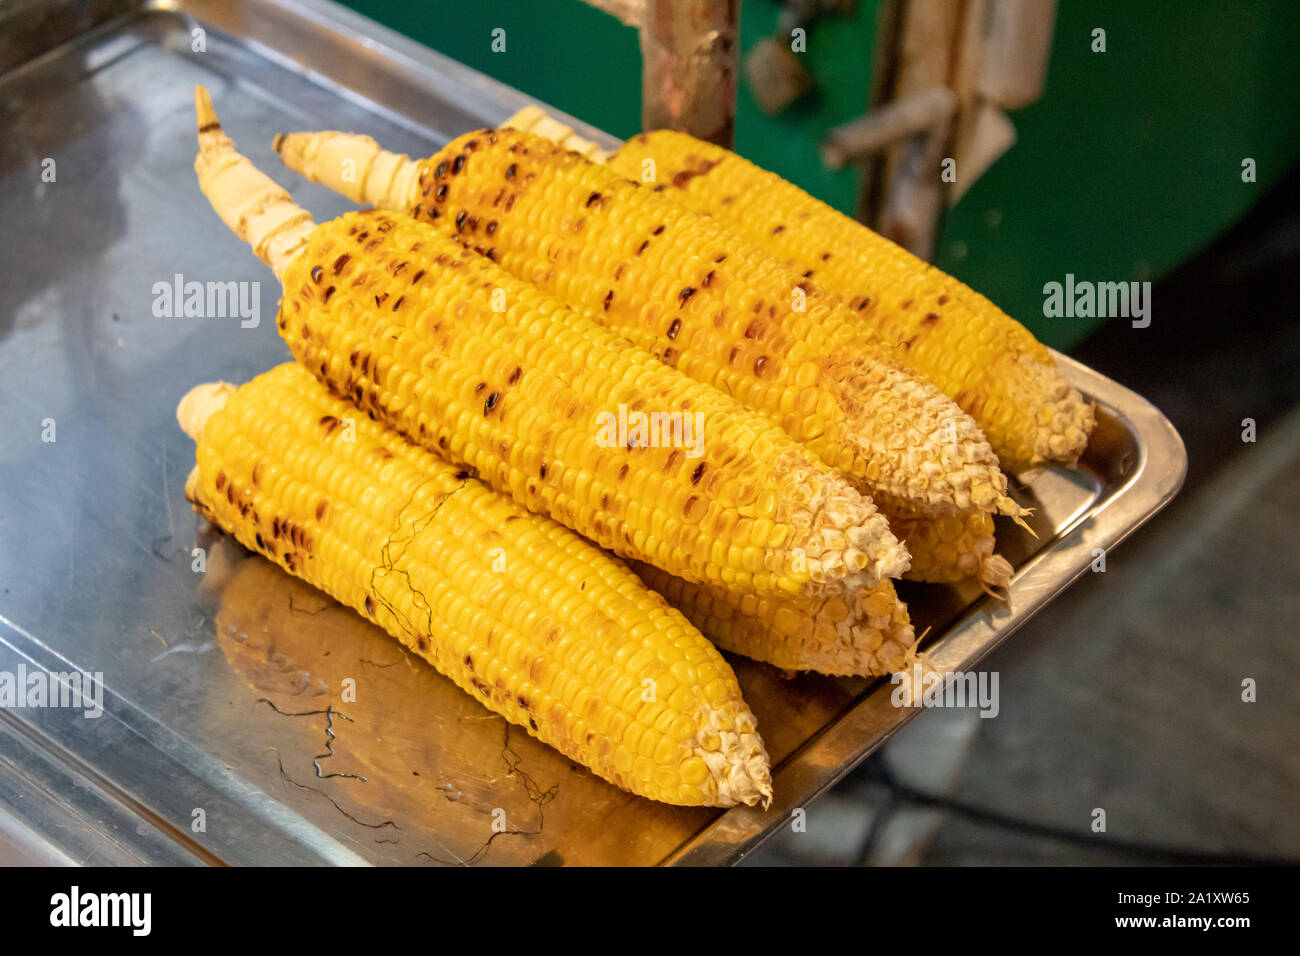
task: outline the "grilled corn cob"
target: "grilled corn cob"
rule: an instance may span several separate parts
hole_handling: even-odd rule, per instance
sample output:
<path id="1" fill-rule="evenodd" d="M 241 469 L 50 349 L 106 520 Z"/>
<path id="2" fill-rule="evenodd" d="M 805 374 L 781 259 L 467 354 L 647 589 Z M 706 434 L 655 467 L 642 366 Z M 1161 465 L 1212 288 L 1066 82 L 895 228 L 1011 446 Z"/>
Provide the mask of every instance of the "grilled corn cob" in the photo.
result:
<path id="1" fill-rule="evenodd" d="M 907 555 L 871 502 L 777 428 L 715 390 L 691 381 L 429 227 L 397 212 L 353 213 L 311 229 L 285 192 L 235 152 L 201 89 L 196 98 L 200 133 L 199 183 L 225 221 L 265 256 L 286 287 L 277 324 L 296 358 L 336 392 L 422 446 L 475 469 L 486 483 L 534 511 L 549 515 L 620 555 L 648 562 L 691 580 L 760 593 L 828 594 L 865 587 L 906 570 Z M 597 415 L 681 415 L 700 424 L 689 447 L 655 446 L 643 434 L 612 437 L 611 422 L 597 429 Z M 292 230 L 291 241 L 253 228 Z"/>
<path id="2" fill-rule="evenodd" d="M 672 131 L 658 131 L 633 137 L 609 161 L 612 169 L 641 183 L 652 177 L 659 188 L 696 211 L 709 214 L 849 304 L 876 341 L 899 346 L 898 359 L 936 384 L 974 418 L 1009 471 L 1020 471 L 1049 462 L 1074 463 L 1085 448 L 1094 420 L 1092 408 L 1058 371 L 1051 353 L 1030 332 L 972 289 L 789 183 L 721 147 Z"/>
<path id="3" fill-rule="evenodd" d="M 634 563 L 632 568 L 644 582 L 664 596 L 720 648 L 791 671 L 809 671 L 842 676 L 881 676 L 905 667 L 915 653 L 916 637 L 905 606 L 897 597 L 892 581 L 886 581 L 846 598 L 789 600 L 745 595 L 708 586 L 692 584 L 653 567 Z"/>
<path id="4" fill-rule="evenodd" d="M 882 505 L 929 513 L 948 513 L 973 508 L 1023 514 L 1009 497 L 995 455 L 971 419 L 937 389 L 895 364 L 862 337 L 857 319 L 842 304 L 712 222 L 536 135 L 510 130 L 482 130 L 458 138 L 432 158 L 418 162 L 384 151 L 369 137 L 338 133 L 300 133 L 277 136 L 275 147 L 289 167 L 352 198 L 384 208 L 403 209 L 443 229 L 502 266 L 622 334 L 688 376 L 713 385 L 774 421 Z"/>
<path id="5" fill-rule="evenodd" d="M 693 627 L 616 560 L 553 521 L 527 512 L 442 460 L 364 418 L 346 430 L 339 425 L 355 411 L 289 362 L 236 389 L 229 385 L 198 386 L 182 402 L 177 416 L 197 443 L 197 465 L 186 490 L 197 510 L 250 547 L 379 625 L 486 706 L 612 782 L 643 796 L 675 804 L 750 805 L 771 797 L 767 756 L 731 668 Z"/>
<path id="6" fill-rule="evenodd" d="M 912 556 L 911 566 L 905 576 L 909 580 L 937 583 L 950 583 L 973 577 L 987 590 L 994 593 L 1009 586 L 1013 570 L 1009 562 L 995 553 L 994 522 L 988 514 L 973 510 L 957 514 L 936 517 L 890 514 L 890 524 L 895 534 L 904 541 Z"/>

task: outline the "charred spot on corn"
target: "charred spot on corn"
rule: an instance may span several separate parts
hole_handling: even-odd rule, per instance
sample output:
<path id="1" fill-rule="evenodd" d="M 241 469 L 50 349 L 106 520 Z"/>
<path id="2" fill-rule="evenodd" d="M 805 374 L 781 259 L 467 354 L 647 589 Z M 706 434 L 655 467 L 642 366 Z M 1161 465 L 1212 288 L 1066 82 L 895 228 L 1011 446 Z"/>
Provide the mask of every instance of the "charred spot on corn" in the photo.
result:
<path id="1" fill-rule="evenodd" d="M 502 393 L 495 391 L 488 395 L 484 403 L 484 415 L 486 416 L 492 412 L 497 406 Z"/>

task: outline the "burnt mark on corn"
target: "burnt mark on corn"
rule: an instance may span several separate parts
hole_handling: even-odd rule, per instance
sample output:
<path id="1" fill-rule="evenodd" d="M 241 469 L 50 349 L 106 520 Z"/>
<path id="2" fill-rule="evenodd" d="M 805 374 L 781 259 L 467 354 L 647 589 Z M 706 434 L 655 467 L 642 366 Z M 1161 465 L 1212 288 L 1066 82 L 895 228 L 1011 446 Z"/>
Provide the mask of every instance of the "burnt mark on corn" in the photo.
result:
<path id="1" fill-rule="evenodd" d="M 490 220 L 485 229 L 487 236 L 493 236 L 498 228 L 498 224 L 497 220 Z"/>
<path id="2" fill-rule="evenodd" d="M 608 290 L 603 301 L 603 308 L 606 312 L 609 310 L 613 296 L 613 290 Z"/>
<path id="3" fill-rule="evenodd" d="M 333 285 L 329 285 L 323 293 L 323 302 L 327 303 L 335 292 L 337 288 Z"/>
<path id="4" fill-rule="evenodd" d="M 458 480 L 464 481 L 470 477 L 469 472 L 465 470 L 460 470 L 455 473 L 454 477 Z M 445 444 L 445 439 L 440 439 L 440 443 Z"/>
<path id="5" fill-rule="evenodd" d="M 367 595 L 364 602 L 365 611 L 369 615 L 373 616 L 375 613 L 375 605 L 373 599 L 370 595 Z"/>
<path id="6" fill-rule="evenodd" d="M 216 489 L 220 492 L 226 487 L 227 477 L 223 471 L 220 470 L 215 480 Z"/>
<path id="7" fill-rule="evenodd" d="M 463 209 L 457 213 L 455 220 L 455 226 L 458 231 L 462 231 L 464 228 L 468 219 L 468 214 L 466 210 Z"/>
<path id="8" fill-rule="evenodd" d="M 348 263 L 351 259 L 351 254 L 345 252 L 336 258 L 333 264 L 333 274 L 337 276 Z"/>
<path id="9" fill-rule="evenodd" d="M 905 310 L 911 308 L 914 303 L 914 299 L 908 299 L 901 304 L 901 308 Z"/>
<path id="10" fill-rule="evenodd" d="M 315 515 L 318 522 L 323 520 L 329 509 L 329 503 L 327 499 L 322 499 L 317 504 L 315 510 Z"/>
<path id="11" fill-rule="evenodd" d="M 589 208 L 595 204 L 601 202 L 603 198 L 602 193 L 594 191 L 588 196 L 583 208 Z"/>
<path id="12" fill-rule="evenodd" d="M 666 228 L 664 224 L 659 224 L 656 228 L 652 230 L 652 236 L 659 236 L 664 232 Z"/>
<path id="13" fill-rule="evenodd" d="M 484 403 L 484 415 L 486 416 L 494 410 L 500 399 L 502 393 L 494 391 L 488 395 Z"/>
<path id="14" fill-rule="evenodd" d="M 645 250 L 649 244 L 649 240 L 644 240 L 640 245 L 636 251 L 635 255 L 640 256 Z"/>
<path id="15" fill-rule="evenodd" d="M 832 257 L 832 253 L 828 251 L 822 253 L 820 258 L 822 262 L 829 261 Z"/>
<path id="16" fill-rule="evenodd" d="M 313 281 L 319 283 L 320 280 L 323 274 L 323 268 L 319 265 L 314 265 L 311 270 L 311 277 Z"/>
<path id="17" fill-rule="evenodd" d="M 264 460 L 258 460 L 252 470 L 252 482 L 255 487 L 260 486 L 260 479 L 262 470 L 265 464 Z"/>
<path id="18" fill-rule="evenodd" d="M 679 316 L 678 318 L 674 318 L 667 331 L 667 335 L 669 339 L 675 340 L 679 333 L 681 328 L 681 320 Z"/>
<path id="19" fill-rule="evenodd" d="M 463 153 L 456 156 L 451 165 L 451 173 L 455 175 L 460 173 L 464 167 L 468 155 Z"/>
<path id="20" fill-rule="evenodd" d="M 812 277 L 814 270 L 810 269 L 802 273 L 802 277 L 806 279 Z"/>
<path id="21" fill-rule="evenodd" d="M 621 481 L 625 479 L 629 472 L 630 468 L 629 464 L 625 462 L 621 466 L 617 474 L 617 478 Z"/>
<path id="22" fill-rule="evenodd" d="M 690 481 L 692 485 L 698 485 L 704 474 L 706 469 L 705 463 L 701 462 L 697 466 L 692 473 Z"/>
<path id="23" fill-rule="evenodd" d="M 948 295 L 944 294 L 939 296 L 937 300 L 937 304 L 941 306 L 947 304 L 950 300 Z"/>
<path id="24" fill-rule="evenodd" d="M 435 179 L 441 179 L 445 177 L 447 172 L 447 164 L 445 160 L 437 165 L 434 171 L 434 175 Z"/>
<path id="25" fill-rule="evenodd" d="M 759 356 L 754 363 L 754 371 L 755 375 L 760 377 L 764 374 L 768 361 L 768 356 Z"/>
<path id="26" fill-rule="evenodd" d="M 332 415 L 325 415 L 320 418 L 318 423 L 324 430 L 326 437 L 330 436 L 342 423 L 340 419 Z"/>
<path id="27" fill-rule="evenodd" d="M 715 270 L 710 270 L 703 278 L 701 281 L 701 286 L 705 288 L 709 287 L 716 274 Z"/>
<path id="28" fill-rule="evenodd" d="M 441 202 L 445 201 L 447 195 L 448 189 L 447 183 L 443 182 L 438 185 L 434 197 L 436 202 Z M 435 209 L 433 212 L 435 217 L 439 211 Z"/>
<path id="29" fill-rule="evenodd" d="M 390 310 L 395 313 L 399 310 L 404 302 L 404 295 L 397 298 Z"/>
<path id="30" fill-rule="evenodd" d="M 684 306 L 695 294 L 697 290 L 694 286 L 686 286 L 679 291 L 678 295 L 679 303 Z"/>
<path id="31" fill-rule="evenodd" d="M 548 468 L 547 467 L 547 463 L 543 461 L 540 465 L 539 470 L 539 478 L 543 480 L 547 477 Z"/>
<path id="32" fill-rule="evenodd" d="M 772 235 L 778 235 L 785 231 L 786 227 L 782 224 L 778 224 L 778 225 L 774 227 L 772 231 Z"/>
<path id="33" fill-rule="evenodd" d="M 924 328 L 928 328 L 932 327 L 940 321 L 940 314 L 934 312 L 930 312 L 920 321 L 919 325 Z"/>
<path id="34" fill-rule="evenodd" d="M 522 368 L 517 366 L 508 378 L 508 385 L 515 385 L 520 379 L 522 375 Z"/>
<path id="35" fill-rule="evenodd" d="M 726 260 L 728 254 L 721 253 L 714 257 L 714 263 L 720 263 Z"/>
<path id="36" fill-rule="evenodd" d="M 719 163 L 716 161 L 708 160 L 693 156 L 687 158 L 688 163 L 695 162 L 699 164 L 694 168 L 687 168 L 677 172 L 672 178 L 672 184 L 675 188 L 684 189 L 694 177 L 705 175 Z"/>
<path id="37" fill-rule="evenodd" d="M 517 163 L 510 163 L 507 167 L 504 174 L 506 180 L 512 180 L 516 177 L 517 171 Z"/>
<path id="38" fill-rule="evenodd" d="M 665 473 L 671 473 L 675 468 L 680 458 L 680 449 L 672 449 L 669 454 L 665 462 L 663 469 Z"/>

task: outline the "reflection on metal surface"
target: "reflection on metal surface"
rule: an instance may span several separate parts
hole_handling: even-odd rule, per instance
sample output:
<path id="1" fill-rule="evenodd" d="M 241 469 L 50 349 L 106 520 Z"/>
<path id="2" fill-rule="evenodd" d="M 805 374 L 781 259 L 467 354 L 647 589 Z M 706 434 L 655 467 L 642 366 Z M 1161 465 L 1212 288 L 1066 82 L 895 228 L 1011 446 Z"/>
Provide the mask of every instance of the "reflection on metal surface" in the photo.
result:
<path id="1" fill-rule="evenodd" d="M 285 172 L 270 153 L 271 136 L 285 129 L 332 126 L 362 131 L 419 156 L 466 128 L 499 123 L 528 102 L 526 98 L 331 4 L 179 0 L 174 12 L 140 9 L 0 77 L 0 216 L 17 224 L 0 288 L 0 668 L 103 671 L 106 714 L 96 721 L 58 710 L 0 712 L 0 813 L 25 832 L 45 834 L 50 854 L 90 862 L 639 864 L 735 861 L 866 755 L 915 712 L 895 710 L 878 683 L 811 676 L 785 680 L 770 667 L 732 659 L 775 765 L 776 804 L 769 810 L 691 810 L 655 804 L 620 792 L 489 712 L 372 626 L 206 527 L 182 497 L 194 447 L 173 421 L 175 403 L 193 383 L 215 379 L 243 381 L 286 358 L 272 322 L 241 329 L 238 319 L 156 318 L 151 287 L 174 279 L 262 281 L 261 315 L 274 315 L 274 283 L 211 213 L 193 181 L 192 86 L 207 84 L 240 146 L 321 219 L 344 210 L 344 201 Z M 1004 547 L 1017 569 L 1009 608 L 988 600 L 975 588 L 906 588 L 918 625 L 933 627 L 927 648 L 942 669 L 964 668 L 981 657 L 1086 569 L 1094 547 L 1112 547 L 1174 495 L 1186 466 L 1181 444 L 1164 418 L 1141 398 L 1064 358 L 1069 378 L 1099 402 L 1099 429 L 1079 470 L 1043 472 L 1019 497 L 1035 507 L 1036 540 L 1001 522 Z M 206 52 L 192 52 L 189 32 L 197 22 L 207 30 Z M 41 183 L 42 159 L 56 159 L 57 179 Z M 205 549 L 207 572 L 194 571 L 194 548 Z M 611 147 L 613 140 L 579 124 L 581 134 Z M 45 420 L 56 423 L 57 441 L 41 441 Z"/>

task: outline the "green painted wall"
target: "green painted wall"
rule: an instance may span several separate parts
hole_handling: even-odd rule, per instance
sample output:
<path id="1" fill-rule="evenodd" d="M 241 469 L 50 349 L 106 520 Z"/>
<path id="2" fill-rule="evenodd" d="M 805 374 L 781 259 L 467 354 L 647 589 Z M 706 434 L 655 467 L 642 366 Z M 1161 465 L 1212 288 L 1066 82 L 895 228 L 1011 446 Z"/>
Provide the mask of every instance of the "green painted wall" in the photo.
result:
<path id="1" fill-rule="evenodd" d="M 1099 3 L 1061 0 L 1045 97 L 1013 115 L 1020 141 L 964 196 L 947 219 L 937 264 L 975 286 L 1053 345 L 1064 347 L 1077 340 L 1096 320 L 1043 318 L 1042 285 L 1071 273 L 1091 281 L 1153 280 L 1196 251 L 1239 218 L 1300 160 L 1300 4 L 1292 0 L 1186 0 L 1180 3 Z M 1242 158 L 1256 159 L 1258 182 L 1242 183 Z M 1092 53 L 1092 29 L 1106 29 L 1107 53 Z M 1177 321 L 1178 316 L 1162 314 L 1156 299 L 1151 321 Z"/>
<path id="2" fill-rule="evenodd" d="M 1086 319 L 1047 319 L 1042 316 L 1042 285 L 1066 275 L 1101 281 L 1157 278 L 1236 220 L 1300 159 L 1300 0 L 1268 0 L 1100 3 L 1095 0 L 1061 0 L 1046 94 L 1040 101 L 1013 115 L 1020 141 L 966 195 L 948 217 L 936 261 L 1020 318 L 1048 343 L 1066 348 L 1096 323 Z M 622 137 L 639 129 L 640 61 L 636 32 L 577 0 L 349 0 L 350 6 L 450 56 Z M 821 20 L 810 33 L 806 60 L 818 90 L 776 119 L 761 114 L 744 88 L 738 105 L 737 150 L 844 210 L 853 209 L 858 179 L 854 172 L 824 170 L 815 149 L 823 130 L 862 113 L 867 95 L 877 1 L 860 0 L 855 17 Z M 745 50 L 775 27 L 778 4 L 772 0 L 743 0 L 741 32 Z M 1241 183 L 1241 158 L 1253 157 L 1258 165 L 1258 183 Z M 490 51 L 491 31 L 500 26 L 508 31 L 505 54 Z M 1091 52 L 1093 28 L 1107 30 L 1107 53 Z M 1156 300 L 1153 321 L 1176 321 L 1162 314 Z"/>

